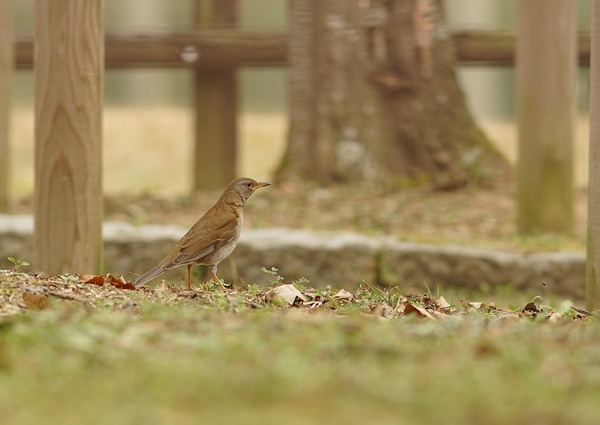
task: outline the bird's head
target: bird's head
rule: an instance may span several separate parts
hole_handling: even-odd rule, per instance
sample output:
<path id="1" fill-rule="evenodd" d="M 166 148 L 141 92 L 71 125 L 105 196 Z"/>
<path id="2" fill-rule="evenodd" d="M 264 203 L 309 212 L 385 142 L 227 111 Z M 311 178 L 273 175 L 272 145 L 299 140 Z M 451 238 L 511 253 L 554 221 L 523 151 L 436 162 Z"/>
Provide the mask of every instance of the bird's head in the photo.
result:
<path id="1" fill-rule="evenodd" d="M 264 182 L 258 182 L 250 178 L 245 177 L 241 177 L 233 180 L 227 187 L 226 192 L 230 189 L 236 193 L 240 195 L 244 202 L 245 202 L 252 193 L 256 190 L 263 187 L 270 186 L 270 183 Z"/>

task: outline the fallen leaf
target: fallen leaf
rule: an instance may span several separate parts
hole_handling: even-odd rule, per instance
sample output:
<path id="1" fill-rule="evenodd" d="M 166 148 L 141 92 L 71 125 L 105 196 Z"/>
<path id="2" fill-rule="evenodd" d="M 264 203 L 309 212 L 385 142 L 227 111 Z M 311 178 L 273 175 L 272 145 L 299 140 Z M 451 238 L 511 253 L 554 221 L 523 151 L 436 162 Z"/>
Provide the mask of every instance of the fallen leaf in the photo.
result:
<path id="1" fill-rule="evenodd" d="M 135 290 L 136 288 L 133 283 L 129 282 L 124 278 L 122 276 L 116 277 L 110 274 L 104 275 L 78 275 L 78 277 L 83 283 L 96 285 L 101 286 L 108 284 L 116 288 L 121 289 L 126 289 Z"/>
<path id="2" fill-rule="evenodd" d="M 564 317 L 554 311 L 550 311 L 546 319 L 549 323 L 558 323 L 565 322 L 566 320 Z"/>
<path id="3" fill-rule="evenodd" d="M 447 319 L 453 317 L 452 315 L 437 311 L 432 311 L 430 314 L 436 319 Z"/>
<path id="4" fill-rule="evenodd" d="M 435 302 L 438 307 L 442 309 L 450 308 L 451 306 L 446 300 L 443 296 L 440 296 Z"/>
<path id="5" fill-rule="evenodd" d="M 388 319 L 393 317 L 395 313 L 393 308 L 386 303 L 384 302 L 380 302 L 370 309 L 373 315 L 381 317 Z"/>
<path id="6" fill-rule="evenodd" d="M 407 300 L 403 300 L 405 301 L 398 302 L 397 307 L 396 305 L 395 311 L 397 315 L 401 315 L 403 314 L 406 307 L 406 305 L 408 302 Z"/>
<path id="7" fill-rule="evenodd" d="M 24 292 L 22 295 L 23 302 L 28 309 L 42 310 L 48 307 L 49 304 L 47 296 L 34 293 L 30 292 Z"/>
<path id="8" fill-rule="evenodd" d="M 411 303 L 407 303 L 404 310 L 404 315 L 413 314 L 415 314 L 419 316 L 419 317 L 432 319 L 434 318 L 425 308 L 415 305 Z"/>
<path id="9" fill-rule="evenodd" d="M 523 308 L 522 313 L 529 313 L 536 314 L 540 312 L 540 311 L 538 307 L 534 302 L 530 302 Z"/>
<path id="10" fill-rule="evenodd" d="M 315 309 L 320 307 L 323 305 L 323 301 L 317 300 L 310 300 L 312 301 L 303 302 L 303 305 L 309 308 L 310 309 Z"/>
<path id="11" fill-rule="evenodd" d="M 270 291 L 270 296 L 273 298 L 279 298 L 284 300 L 290 306 L 295 304 L 298 299 L 303 302 L 307 302 L 307 298 L 292 284 L 285 284 L 278 286 Z"/>
<path id="12" fill-rule="evenodd" d="M 333 297 L 334 298 L 342 300 L 351 301 L 354 299 L 354 295 L 344 289 L 340 289 Z"/>
<path id="13" fill-rule="evenodd" d="M 494 312 L 499 310 L 499 307 L 498 309 L 492 301 L 492 303 L 478 302 L 469 302 L 468 305 L 476 309 L 480 309 L 484 310 L 488 312 Z"/>
<path id="14" fill-rule="evenodd" d="M 311 299 L 315 299 L 319 298 L 320 300 L 321 295 L 315 290 L 311 288 L 309 288 L 303 291 L 303 295 Z"/>

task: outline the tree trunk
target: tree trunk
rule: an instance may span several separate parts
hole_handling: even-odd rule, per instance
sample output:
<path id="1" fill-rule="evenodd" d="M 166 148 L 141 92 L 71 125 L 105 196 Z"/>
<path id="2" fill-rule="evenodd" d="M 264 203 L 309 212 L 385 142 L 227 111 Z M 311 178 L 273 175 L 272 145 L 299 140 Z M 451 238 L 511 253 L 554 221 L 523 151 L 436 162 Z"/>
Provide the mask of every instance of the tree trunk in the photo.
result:
<path id="1" fill-rule="evenodd" d="M 594 0 L 592 8 L 592 35 L 590 81 L 590 125 L 589 158 L 588 201 L 588 227 L 586 287 L 586 307 L 591 310 L 600 306 L 600 0 Z"/>
<path id="2" fill-rule="evenodd" d="M 361 0 L 353 2 L 342 0 L 291 0 L 290 73 L 291 122 L 287 151 L 279 169 L 279 177 L 285 179 L 315 179 L 323 182 L 369 180 L 392 176 L 401 176 L 420 181 L 432 181 L 443 189 L 459 186 L 488 168 L 505 164 L 470 115 L 455 76 L 455 53 L 452 41 L 444 24 L 441 0 L 413 0 L 407 1 Z"/>

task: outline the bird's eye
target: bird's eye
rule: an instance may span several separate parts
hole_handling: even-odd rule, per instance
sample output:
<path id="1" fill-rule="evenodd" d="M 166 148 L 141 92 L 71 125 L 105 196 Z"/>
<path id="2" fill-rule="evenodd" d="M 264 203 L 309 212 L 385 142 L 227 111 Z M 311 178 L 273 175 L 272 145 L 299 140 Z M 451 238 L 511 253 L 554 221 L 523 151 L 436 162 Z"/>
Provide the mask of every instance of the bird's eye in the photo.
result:
<path id="1" fill-rule="evenodd" d="M 251 182 L 247 182 L 246 185 L 249 189 L 250 188 L 252 187 L 252 183 Z"/>

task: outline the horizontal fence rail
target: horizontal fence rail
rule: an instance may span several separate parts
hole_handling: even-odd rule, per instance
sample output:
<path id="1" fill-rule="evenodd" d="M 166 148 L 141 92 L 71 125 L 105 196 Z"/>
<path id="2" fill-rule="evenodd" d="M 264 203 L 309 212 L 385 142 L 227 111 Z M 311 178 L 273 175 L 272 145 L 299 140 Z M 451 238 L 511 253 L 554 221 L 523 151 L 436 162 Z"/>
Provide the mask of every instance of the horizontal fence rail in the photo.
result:
<path id="1" fill-rule="evenodd" d="M 287 61 L 287 32 L 266 32 L 218 29 L 220 30 L 202 30 L 183 32 L 107 33 L 105 37 L 105 67 L 110 68 L 204 68 L 219 68 L 239 65 L 250 66 L 285 66 Z M 32 67 L 33 59 L 33 40 L 31 35 L 16 35 L 16 65 L 18 69 L 28 69 Z"/>
<path id="2" fill-rule="evenodd" d="M 221 29 L 183 32 L 110 33 L 105 35 L 105 67 L 110 68 L 217 68 L 240 65 L 261 67 L 283 66 L 287 64 L 288 46 L 288 35 L 286 31 L 273 32 Z M 451 34 L 455 41 L 457 58 L 461 66 L 490 66 L 507 67 L 514 66 L 516 36 L 514 32 L 506 31 L 458 31 Z M 16 35 L 15 56 L 17 69 L 31 69 L 33 65 L 33 35 Z M 578 37 L 578 62 L 580 66 L 590 66 L 590 32 L 579 32 Z"/>

